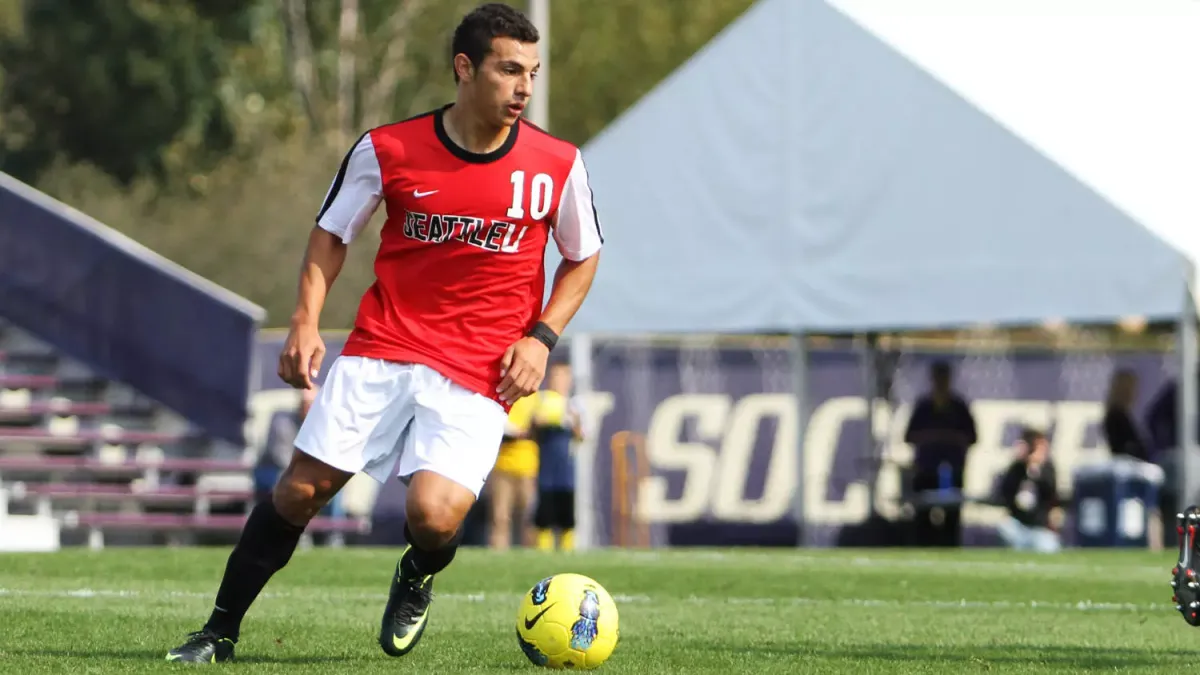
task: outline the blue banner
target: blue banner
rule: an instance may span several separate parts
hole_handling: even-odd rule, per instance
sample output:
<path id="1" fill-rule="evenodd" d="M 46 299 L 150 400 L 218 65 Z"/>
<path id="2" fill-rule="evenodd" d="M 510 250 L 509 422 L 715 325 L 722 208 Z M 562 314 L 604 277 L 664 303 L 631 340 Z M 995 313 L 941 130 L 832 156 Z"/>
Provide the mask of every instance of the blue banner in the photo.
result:
<path id="1" fill-rule="evenodd" d="M 1173 373 L 1173 357 L 1160 352 L 1034 352 L 1017 350 L 909 352 L 898 357 L 890 400 L 877 399 L 875 425 L 887 459 L 880 471 L 873 468 L 867 443 L 864 363 L 861 353 L 848 347 L 810 351 L 807 364 L 807 400 L 810 411 L 802 453 L 798 453 L 799 416 L 793 391 L 793 356 L 784 343 L 763 341 L 758 346 L 655 346 L 603 341 L 595 343 L 592 362 L 594 391 L 585 397 L 593 427 L 591 440 L 580 450 L 582 499 L 589 507 L 579 518 L 591 541 L 605 545 L 621 535 L 620 489 L 614 490 L 613 437 L 640 438 L 648 472 L 638 477 L 632 451 L 626 464 L 628 507 L 644 521 L 649 545 L 837 545 L 846 541 L 850 530 L 867 522 L 873 493 L 877 512 L 887 518 L 900 518 L 901 469 L 911 460 L 911 450 L 902 440 L 913 401 L 927 390 L 928 368 L 934 359 L 948 360 L 955 372 L 955 388 L 969 400 L 980 438 L 967 455 L 966 493 L 984 495 L 1012 459 L 1012 447 L 1022 425 L 1034 425 L 1047 430 L 1063 496 L 1070 495 L 1073 470 L 1106 459 L 1109 454 L 1099 430 L 1109 379 L 1118 368 L 1129 368 L 1139 376 L 1139 411 Z M 295 405 L 295 397 L 274 374 L 283 338 L 280 334 L 261 341 L 261 377 L 255 419 L 264 422 L 274 410 Z M 966 544 L 992 544 L 994 526 L 1002 514 L 994 507 L 975 505 L 963 510 Z M 381 488 L 374 510 L 378 522 L 395 523 L 403 511 L 403 488 L 397 482 Z M 341 349 L 342 336 L 327 336 L 326 370 Z M 806 523 L 797 523 L 795 505 L 802 493 Z M 797 483 L 799 461 L 806 463 L 803 493 Z M 378 534 L 381 542 L 391 542 L 390 525 Z"/>
<path id="2" fill-rule="evenodd" d="M 911 462 L 912 450 L 902 441 L 913 402 L 928 389 L 928 367 L 937 358 L 951 363 L 956 389 L 969 400 L 980 440 L 968 452 L 964 492 L 987 497 L 997 477 L 1012 462 L 1012 447 L 1023 424 L 1038 426 L 1048 432 L 1062 496 L 1070 495 L 1073 470 L 1110 456 L 1099 431 L 1110 376 L 1119 368 L 1132 369 L 1140 380 L 1138 408 L 1142 410 L 1170 373 L 1173 359 L 1163 353 L 1006 351 L 901 354 L 889 398 L 875 401 L 875 431 L 887 459 L 879 472 L 873 468 L 866 430 L 866 377 L 862 353 L 846 348 L 811 351 L 807 363 L 807 399 L 810 411 L 801 457 L 797 453 L 798 415 L 791 374 L 791 352 L 781 346 L 700 348 L 600 344 L 594 352 L 595 390 L 591 407 L 600 420 L 594 463 L 595 536 L 600 542 L 612 539 L 617 510 L 612 505 L 612 455 L 608 446 L 613 434 L 628 429 L 642 434 L 651 474 L 636 489 L 637 511 L 649 522 L 652 545 L 790 545 L 800 541 L 813 546 L 836 545 L 850 539 L 848 530 L 866 523 L 874 493 L 876 511 L 887 519 L 899 519 L 902 469 Z M 962 512 L 967 543 L 992 543 L 994 527 L 1004 513 L 994 507 L 973 504 Z M 797 462 L 804 461 L 804 529 L 795 520 Z"/>
<path id="3" fill-rule="evenodd" d="M 264 313 L 260 308 L 186 271 L 97 222 L 0 173 L 0 315 L 107 378 L 124 382 L 174 411 L 210 435 L 241 444 L 250 388 L 256 331 Z"/>

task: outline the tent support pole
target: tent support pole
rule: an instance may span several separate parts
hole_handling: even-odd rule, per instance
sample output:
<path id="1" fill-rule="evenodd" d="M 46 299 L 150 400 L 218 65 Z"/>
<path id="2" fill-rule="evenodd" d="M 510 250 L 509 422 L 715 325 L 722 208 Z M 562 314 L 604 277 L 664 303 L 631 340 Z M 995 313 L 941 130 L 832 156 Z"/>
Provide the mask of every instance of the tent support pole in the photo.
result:
<path id="1" fill-rule="evenodd" d="M 593 485 L 594 461 L 583 460 L 576 464 L 576 502 L 575 509 L 577 520 L 575 533 L 577 550 L 585 550 L 597 546 L 594 514 L 596 505 Z M 593 343 L 590 335 L 581 333 L 571 337 L 568 345 L 570 365 L 574 387 L 574 395 L 586 401 L 594 389 L 592 362 L 593 362 Z M 600 433 L 600 425 L 596 424 L 594 419 L 587 419 L 585 423 L 585 431 L 590 435 Z M 597 449 L 605 447 L 603 443 L 593 439 L 590 444 Z M 588 459 L 594 460 L 594 454 L 589 454 Z"/>
<path id="2" fill-rule="evenodd" d="M 807 544 L 806 502 L 806 471 L 807 455 L 805 451 L 805 444 L 810 411 L 808 397 L 808 365 L 809 359 L 806 336 L 798 333 L 791 336 L 792 368 L 794 400 L 797 418 L 796 450 L 797 454 L 796 471 L 796 486 L 793 494 L 792 515 L 797 528 L 796 545 L 801 548 Z"/>
<path id="3" fill-rule="evenodd" d="M 1177 353 L 1180 360 L 1177 403 L 1177 430 L 1179 461 L 1176 465 L 1182 469 L 1174 479 L 1179 490 L 1177 507 L 1181 510 L 1187 506 L 1195 503 L 1200 494 L 1200 462 L 1196 452 L 1198 420 L 1200 413 L 1197 397 L 1197 309 L 1191 293 L 1191 283 L 1185 286 L 1184 303 L 1176 330 L 1177 342 Z"/>
<path id="4" fill-rule="evenodd" d="M 876 403 L 879 385 L 878 333 L 867 333 L 863 371 L 864 379 L 864 399 L 866 404 L 865 417 L 866 428 L 864 452 L 859 465 L 867 468 L 868 520 L 873 519 L 877 514 L 876 500 L 877 494 L 876 484 L 880 466 L 879 449 L 879 440 L 876 435 Z"/>

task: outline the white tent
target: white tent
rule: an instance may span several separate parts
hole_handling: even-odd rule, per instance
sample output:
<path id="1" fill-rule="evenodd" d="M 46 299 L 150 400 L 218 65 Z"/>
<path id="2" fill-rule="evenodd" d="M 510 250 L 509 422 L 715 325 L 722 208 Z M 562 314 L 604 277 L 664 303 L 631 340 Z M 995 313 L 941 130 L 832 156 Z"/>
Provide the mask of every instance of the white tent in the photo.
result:
<path id="1" fill-rule="evenodd" d="M 572 333 L 783 332 L 860 332 L 986 324 L 1015 325 L 1058 319 L 1074 322 L 1109 322 L 1137 314 L 1154 320 L 1181 320 L 1183 371 L 1195 370 L 1193 268 L 1200 252 L 1200 1 L 1172 0 L 761 0 L 584 149 L 608 243 L 592 293 L 571 326 Z M 1184 378 L 1181 423 L 1194 430 L 1196 404 L 1193 378 Z"/>
<path id="2" fill-rule="evenodd" d="M 1082 4 L 1063 0 L 958 0 L 936 3 L 874 0 L 762 0 L 584 149 L 608 238 L 601 276 L 572 327 L 579 332 L 891 329 L 976 323 L 1026 323 L 1044 320 L 1107 321 L 1124 316 L 1175 317 L 1183 303 L 1183 285 L 1200 250 L 1200 189 L 1200 90 L 1188 76 L 1200 59 L 1200 3 L 1184 0 L 1086 1 L 1097 7 L 1149 8 L 1173 5 L 1191 18 L 1069 15 Z M 1058 15 L 1020 14 L 1034 6 Z"/>

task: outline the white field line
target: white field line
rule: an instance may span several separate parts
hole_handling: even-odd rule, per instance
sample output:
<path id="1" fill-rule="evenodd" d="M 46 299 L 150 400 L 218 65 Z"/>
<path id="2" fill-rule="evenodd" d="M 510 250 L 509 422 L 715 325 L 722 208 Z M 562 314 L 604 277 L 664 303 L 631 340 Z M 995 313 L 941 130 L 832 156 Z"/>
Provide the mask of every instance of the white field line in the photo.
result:
<path id="1" fill-rule="evenodd" d="M 927 608 L 952 610 L 975 609 L 995 609 L 1128 612 L 1174 610 L 1174 605 L 1159 603 L 1114 603 L 1083 601 L 1072 603 L 1031 601 L 919 600 L 888 600 L 853 598 L 832 599 L 797 597 L 763 598 L 734 597 L 728 598 L 693 596 L 685 598 L 615 595 L 614 600 L 621 604 L 667 604 L 678 602 L 700 605 L 747 605 L 783 607 L 792 606 L 813 606 L 863 608 Z M 184 598 L 212 599 L 213 592 L 202 592 L 158 590 L 147 591 L 112 589 L 36 590 L 0 588 L 0 598 L 17 597 L 70 599 L 131 599 L 162 600 Z M 260 597 L 330 602 L 386 601 L 386 594 L 357 593 L 330 593 L 317 591 L 312 593 L 265 593 Z M 516 602 L 521 596 L 517 594 L 495 593 L 446 593 L 435 595 L 439 599 L 476 603 L 490 602 Z"/>
<path id="2" fill-rule="evenodd" d="M 721 562 L 736 565 L 747 563 L 768 563 L 777 565 L 809 567 L 876 567 L 882 569 L 927 569 L 935 571 L 962 571 L 973 570 L 987 572 L 1026 573 L 1046 575 L 1074 574 L 1100 571 L 1155 576 L 1168 579 L 1170 567 L 1177 561 L 1173 552 L 1165 553 L 1162 566 L 1076 563 L 1050 559 L 1044 560 L 967 560 L 920 558 L 855 556 L 817 556 L 800 554 L 744 553 L 728 553 L 717 551 L 689 551 L 685 549 L 675 549 L 663 552 L 647 551 L 619 551 L 612 554 L 616 558 L 640 562 L 657 562 L 688 561 Z"/>

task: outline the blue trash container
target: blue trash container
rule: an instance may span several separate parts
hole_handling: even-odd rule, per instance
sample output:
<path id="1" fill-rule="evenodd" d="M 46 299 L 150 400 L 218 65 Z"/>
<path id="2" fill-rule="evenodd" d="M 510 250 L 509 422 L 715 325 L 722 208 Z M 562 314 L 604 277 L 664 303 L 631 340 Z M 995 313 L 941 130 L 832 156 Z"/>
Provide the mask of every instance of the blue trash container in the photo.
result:
<path id="1" fill-rule="evenodd" d="M 1143 548 L 1148 547 L 1151 522 L 1150 516 L 1158 504 L 1158 494 L 1164 478 L 1162 469 L 1156 465 L 1125 458 L 1118 458 L 1110 461 L 1080 468 L 1074 474 L 1072 503 L 1075 545 L 1080 547 Z"/>

